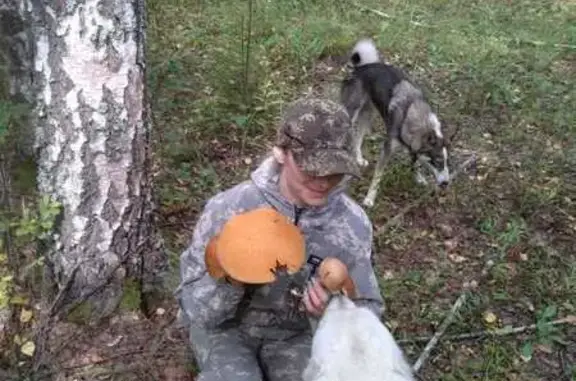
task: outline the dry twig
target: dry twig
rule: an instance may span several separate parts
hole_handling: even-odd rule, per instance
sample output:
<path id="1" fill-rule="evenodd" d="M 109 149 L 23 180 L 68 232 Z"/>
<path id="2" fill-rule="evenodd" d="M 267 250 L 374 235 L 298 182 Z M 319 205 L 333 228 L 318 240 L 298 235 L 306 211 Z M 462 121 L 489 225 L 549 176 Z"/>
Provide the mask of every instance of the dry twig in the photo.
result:
<path id="1" fill-rule="evenodd" d="M 429 356 L 431 352 L 454 318 L 454 317 L 460 308 L 464 303 L 468 294 L 464 292 L 461 294 L 452 307 L 448 315 L 444 320 L 434 335 L 430 340 L 421 354 L 413 366 L 414 373 L 418 371 L 422 366 Z"/>
<path id="2" fill-rule="evenodd" d="M 389 19 L 393 18 L 392 16 L 379 10 L 367 7 L 357 3 L 353 3 L 355 6 L 361 10 L 369 12 L 379 16 L 383 18 Z M 433 28 L 436 26 L 431 25 L 427 25 L 417 21 L 411 20 L 409 20 L 409 23 L 415 26 Z"/>
<path id="3" fill-rule="evenodd" d="M 453 305 L 448 315 L 444 320 L 434 335 L 429 339 L 428 343 L 416 362 L 413 367 L 415 373 L 420 369 L 429 356 L 432 350 L 438 342 L 440 338 L 445 332 L 447 328 L 453 320 L 456 314 L 461 307 L 464 303 L 466 299 L 467 295 L 467 290 L 465 289 Z M 494 265 L 494 261 L 488 261 L 484 268 L 483 273 L 487 273 Z"/>
<path id="4" fill-rule="evenodd" d="M 521 326 L 512 328 L 508 327 L 492 330 L 487 330 L 479 331 L 447 336 L 443 337 L 445 341 L 458 341 L 486 337 L 496 337 L 523 333 L 527 331 L 535 330 L 538 326 L 537 324 L 530 324 L 532 325 Z M 540 326 L 553 326 L 567 324 L 576 325 L 576 316 L 569 316 L 564 318 L 541 324 Z M 427 342 L 431 340 L 432 336 L 427 336 L 423 337 L 420 337 L 398 340 L 399 343 L 410 343 Z"/>

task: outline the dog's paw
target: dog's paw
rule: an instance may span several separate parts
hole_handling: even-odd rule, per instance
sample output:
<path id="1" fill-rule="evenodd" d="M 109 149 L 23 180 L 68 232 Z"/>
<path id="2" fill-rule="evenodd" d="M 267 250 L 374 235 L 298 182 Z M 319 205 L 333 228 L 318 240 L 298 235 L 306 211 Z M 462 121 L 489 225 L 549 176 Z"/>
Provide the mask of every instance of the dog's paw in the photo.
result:
<path id="1" fill-rule="evenodd" d="M 372 208 L 374 205 L 374 196 L 370 194 L 369 194 L 364 198 L 363 203 L 363 205 L 368 208 Z"/>
<path id="2" fill-rule="evenodd" d="M 417 172 L 415 175 L 415 179 L 416 183 L 420 184 L 421 185 L 428 185 L 428 182 L 424 176 L 421 172 Z"/>

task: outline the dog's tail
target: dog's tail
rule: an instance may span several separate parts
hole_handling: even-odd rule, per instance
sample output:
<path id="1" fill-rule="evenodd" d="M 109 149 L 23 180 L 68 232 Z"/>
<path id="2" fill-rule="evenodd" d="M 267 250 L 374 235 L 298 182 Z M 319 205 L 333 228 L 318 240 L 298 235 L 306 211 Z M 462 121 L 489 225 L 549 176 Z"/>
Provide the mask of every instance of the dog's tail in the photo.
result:
<path id="1" fill-rule="evenodd" d="M 368 64 L 380 62 L 380 58 L 378 50 L 373 40 L 368 38 L 366 38 L 358 41 L 352 50 L 352 53 L 350 59 L 352 66 L 360 66 Z"/>

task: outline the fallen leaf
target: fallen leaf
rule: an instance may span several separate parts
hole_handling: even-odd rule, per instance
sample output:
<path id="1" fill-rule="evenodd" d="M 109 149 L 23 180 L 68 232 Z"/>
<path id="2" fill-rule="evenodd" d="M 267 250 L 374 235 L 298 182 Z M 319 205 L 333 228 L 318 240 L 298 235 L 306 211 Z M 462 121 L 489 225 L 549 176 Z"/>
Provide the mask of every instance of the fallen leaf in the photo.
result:
<path id="1" fill-rule="evenodd" d="M 97 364 L 103 361 L 104 360 L 101 356 L 96 353 L 88 353 L 82 357 L 81 362 L 84 365 L 88 365 Z"/>
<path id="2" fill-rule="evenodd" d="M 23 309 L 22 309 L 20 317 L 20 321 L 21 323 L 25 323 L 29 322 L 32 318 L 33 317 L 33 313 L 31 310 Z"/>
<path id="3" fill-rule="evenodd" d="M 531 360 L 533 353 L 533 348 L 531 343 L 529 342 L 528 342 L 524 344 L 521 349 L 521 356 L 520 354 L 521 359 L 525 362 L 529 362 Z"/>
<path id="4" fill-rule="evenodd" d="M 483 175 L 477 175 L 476 178 L 477 181 L 482 181 L 486 180 L 487 176 L 487 174 Z"/>
<path id="5" fill-rule="evenodd" d="M 449 254 L 448 256 L 451 261 L 455 263 L 461 263 L 467 260 L 465 257 L 455 254 Z"/>
<path id="6" fill-rule="evenodd" d="M 32 357 L 34 353 L 35 349 L 35 346 L 33 342 L 32 341 L 28 341 L 22 345 L 20 349 L 23 354 L 27 356 Z"/>
<path id="7" fill-rule="evenodd" d="M 394 320 L 387 320 L 386 322 L 385 320 L 385 325 L 391 330 L 395 330 L 399 325 L 398 321 Z"/>
<path id="8" fill-rule="evenodd" d="M 534 312 L 535 310 L 535 308 L 533 302 L 526 298 L 522 298 L 521 300 L 521 304 L 523 304 L 529 311 Z"/>
<path id="9" fill-rule="evenodd" d="M 470 289 L 472 290 L 477 289 L 478 285 L 478 281 L 474 280 L 470 280 L 472 281 L 468 281 L 464 282 L 464 288 L 466 289 Z"/>
<path id="10" fill-rule="evenodd" d="M 454 232 L 453 228 L 449 225 L 445 224 L 439 224 L 438 227 L 440 231 L 445 238 L 450 238 L 453 236 Z"/>
<path id="11" fill-rule="evenodd" d="M 391 270 L 387 270 L 384 272 L 383 279 L 387 280 L 394 279 L 394 274 Z"/>
<path id="12" fill-rule="evenodd" d="M 498 318 L 494 313 L 490 311 L 487 311 L 483 313 L 483 319 L 484 323 L 488 326 L 493 326 L 497 322 Z"/>
<path id="13" fill-rule="evenodd" d="M 16 305 L 23 305 L 28 304 L 28 299 L 19 295 L 15 295 L 10 299 L 10 303 Z"/>
<path id="14" fill-rule="evenodd" d="M 444 242 L 444 246 L 447 251 L 449 251 L 453 250 L 457 247 L 458 243 L 456 240 L 452 239 L 450 240 L 445 240 Z"/>

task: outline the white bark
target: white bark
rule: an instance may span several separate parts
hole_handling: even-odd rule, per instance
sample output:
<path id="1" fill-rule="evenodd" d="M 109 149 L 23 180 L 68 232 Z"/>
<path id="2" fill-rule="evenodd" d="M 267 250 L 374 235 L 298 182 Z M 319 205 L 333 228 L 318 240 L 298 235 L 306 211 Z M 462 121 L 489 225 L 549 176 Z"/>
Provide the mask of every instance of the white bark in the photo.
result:
<path id="1" fill-rule="evenodd" d="M 50 258 L 55 277 L 62 287 L 76 266 L 80 265 L 70 296 L 74 299 L 97 292 L 91 300 L 96 303 L 97 312 L 106 315 L 113 311 L 121 297 L 121 282 L 127 275 L 140 280 L 142 267 L 141 259 L 144 258 L 144 283 L 150 285 L 166 262 L 162 252 L 161 241 L 157 240 L 152 221 L 151 178 L 149 171 L 149 135 L 150 125 L 146 98 L 144 49 L 145 45 L 144 1 L 102 0 L 69 0 L 47 2 L 25 1 L 23 12 L 34 20 L 34 79 L 37 91 L 36 149 L 38 157 L 38 187 L 41 192 L 53 196 L 63 204 L 63 213 Z M 102 291 L 94 289 L 108 283 Z"/>

